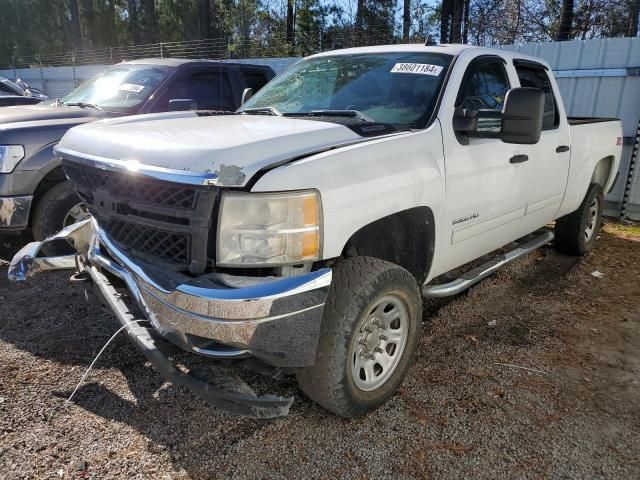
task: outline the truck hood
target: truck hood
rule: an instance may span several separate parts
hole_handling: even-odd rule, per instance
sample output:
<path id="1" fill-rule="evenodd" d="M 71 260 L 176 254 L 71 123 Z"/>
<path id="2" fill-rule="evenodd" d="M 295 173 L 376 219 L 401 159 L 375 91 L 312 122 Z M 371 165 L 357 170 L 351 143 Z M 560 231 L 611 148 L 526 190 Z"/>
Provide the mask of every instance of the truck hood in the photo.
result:
<path id="1" fill-rule="evenodd" d="M 259 170 L 278 163 L 328 148 L 366 140 L 347 127 L 332 123 L 318 121 L 258 115 L 226 115 L 212 116 L 190 112 L 146 115 L 101 121 L 73 128 L 66 134 L 56 148 L 56 153 L 65 158 L 84 158 L 134 162 L 141 167 L 147 166 L 202 173 L 214 173 L 218 176 L 217 184 L 224 186 L 243 186 Z"/>

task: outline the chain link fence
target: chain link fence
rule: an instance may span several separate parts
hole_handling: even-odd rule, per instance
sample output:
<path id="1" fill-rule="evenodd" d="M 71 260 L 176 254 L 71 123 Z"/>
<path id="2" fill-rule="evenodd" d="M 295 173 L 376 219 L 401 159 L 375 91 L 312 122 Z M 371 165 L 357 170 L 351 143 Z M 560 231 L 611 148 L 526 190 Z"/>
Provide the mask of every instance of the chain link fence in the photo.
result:
<path id="1" fill-rule="evenodd" d="M 0 70 L 105 64 L 112 64 L 127 60 L 154 57 L 166 58 L 166 57 L 218 59 L 268 58 L 273 57 L 298 57 L 329 50 L 365 45 L 374 45 L 400 43 L 402 39 L 383 30 L 376 30 L 364 33 L 327 30 L 313 34 L 295 33 L 295 43 L 288 40 L 285 35 L 276 34 L 248 36 L 244 38 L 215 38 L 175 42 L 161 42 L 157 43 L 105 48 L 92 50 L 77 50 L 52 54 L 39 54 L 31 56 L 23 56 L 15 55 L 10 58 L 0 59 Z M 424 42 L 423 38 L 414 37 L 404 42 Z"/>

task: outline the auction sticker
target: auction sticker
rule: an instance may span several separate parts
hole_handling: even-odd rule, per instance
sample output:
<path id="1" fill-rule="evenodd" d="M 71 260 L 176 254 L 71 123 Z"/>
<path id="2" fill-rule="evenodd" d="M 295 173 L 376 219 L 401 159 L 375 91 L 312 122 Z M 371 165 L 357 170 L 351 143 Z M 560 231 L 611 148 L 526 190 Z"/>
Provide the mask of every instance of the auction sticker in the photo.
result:
<path id="1" fill-rule="evenodd" d="M 424 75 L 439 76 L 443 69 L 442 66 L 433 65 L 429 64 L 413 63 L 396 63 L 392 69 L 391 68 L 391 73 L 398 73 L 419 74 Z"/>
<path id="2" fill-rule="evenodd" d="M 121 84 L 119 88 L 120 90 L 125 91 L 136 93 L 140 93 L 145 87 L 142 85 L 133 84 L 125 83 L 126 84 Z"/>

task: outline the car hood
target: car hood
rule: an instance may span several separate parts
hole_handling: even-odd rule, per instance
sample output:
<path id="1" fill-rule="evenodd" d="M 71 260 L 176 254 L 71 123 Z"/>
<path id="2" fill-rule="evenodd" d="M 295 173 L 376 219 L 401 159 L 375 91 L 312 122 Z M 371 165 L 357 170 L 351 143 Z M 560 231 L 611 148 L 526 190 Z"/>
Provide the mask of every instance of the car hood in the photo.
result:
<path id="1" fill-rule="evenodd" d="M 0 109 L 0 125 L 22 122 L 35 122 L 49 120 L 63 120 L 92 118 L 97 119 L 104 118 L 110 114 L 91 108 L 72 107 L 36 104 L 37 105 L 7 107 Z"/>
<path id="2" fill-rule="evenodd" d="M 259 115 L 206 115 L 193 112 L 175 112 L 166 114 L 158 114 L 107 120 L 84 125 L 71 129 L 63 138 L 56 148 L 56 153 L 65 158 L 82 158 L 96 160 L 135 162 L 136 168 L 150 167 L 201 173 L 213 173 L 217 175 L 217 184 L 224 186 L 244 186 L 257 171 L 275 164 L 329 148 L 366 140 L 345 126 L 327 122 Z"/>
<path id="3" fill-rule="evenodd" d="M 57 143 L 70 128 L 85 123 L 90 122 L 114 115 L 109 113 L 89 108 L 39 105 L 4 107 L 0 108 L 0 144 L 17 144 L 25 146 L 26 155 L 29 156 L 40 150 L 44 146 Z"/>

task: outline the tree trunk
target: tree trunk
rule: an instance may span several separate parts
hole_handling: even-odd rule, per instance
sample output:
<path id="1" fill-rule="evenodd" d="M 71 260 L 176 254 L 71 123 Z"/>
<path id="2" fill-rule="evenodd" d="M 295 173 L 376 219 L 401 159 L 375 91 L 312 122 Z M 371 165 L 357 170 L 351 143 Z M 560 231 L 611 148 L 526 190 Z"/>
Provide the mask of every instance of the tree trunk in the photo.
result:
<path id="1" fill-rule="evenodd" d="M 464 4 L 464 0 L 454 0 L 453 5 L 453 9 L 451 17 L 452 18 L 451 23 L 450 37 L 449 41 L 452 43 L 461 43 L 462 35 L 462 23 Z"/>
<path id="2" fill-rule="evenodd" d="M 156 43 L 156 23 L 155 0 L 143 0 L 144 20 L 144 39 L 145 43 Z"/>
<path id="3" fill-rule="evenodd" d="M 96 23 L 95 18 L 95 12 L 92 0 L 84 0 L 83 5 L 83 12 L 82 16 L 84 21 L 84 30 L 81 30 L 82 42 L 82 49 L 92 49 L 94 44 L 95 26 Z"/>
<path id="4" fill-rule="evenodd" d="M 364 0 L 357 0 L 357 7 L 355 23 L 355 35 L 356 45 L 359 46 L 362 44 L 364 24 L 365 10 L 365 4 Z"/>
<path id="5" fill-rule="evenodd" d="M 441 8 L 441 22 L 440 43 L 447 43 L 451 42 L 451 26 L 452 20 L 453 6 L 454 0 L 443 0 Z"/>
<path id="6" fill-rule="evenodd" d="M 629 37 L 634 37 L 638 36 L 638 18 L 640 14 L 640 0 L 632 0 L 630 3 L 630 10 L 629 15 L 630 15 L 628 31 L 625 33 Z"/>
<path id="7" fill-rule="evenodd" d="M 408 41 L 410 36 L 411 16 L 411 0 L 404 0 L 403 11 L 403 40 Z"/>
<path id="8" fill-rule="evenodd" d="M 293 48 L 294 44 L 294 0 L 287 0 L 286 24 L 286 40 L 289 45 Z"/>
<path id="9" fill-rule="evenodd" d="M 128 0 L 127 4 L 128 22 L 128 26 L 132 41 L 135 45 L 140 43 L 139 12 L 138 11 L 138 0 Z"/>
<path id="10" fill-rule="evenodd" d="M 464 22 L 462 34 L 462 42 L 466 44 L 467 42 L 468 44 L 468 34 L 469 16 L 470 0 L 464 0 L 464 11 L 463 18 L 464 18 L 463 22 Z"/>
<path id="11" fill-rule="evenodd" d="M 572 29 L 574 17 L 574 0 L 562 0 L 562 6 L 560 22 L 556 39 L 558 41 L 562 41 L 569 40 L 572 35 Z"/>
<path id="12" fill-rule="evenodd" d="M 211 38 L 211 16 L 209 0 L 198 0 L 198 31 L 200 39 L 206 39 Z"/>
<path id="13" fill-rule="evenodd" d="M 71 19 L 71 28 L 72 44 L 75 46 L 80 46 L 82 43 L 82 39 L 80 21 L 80 16 L 78 2 L 77 0 L 69 0 L 69 7 Z"/>

